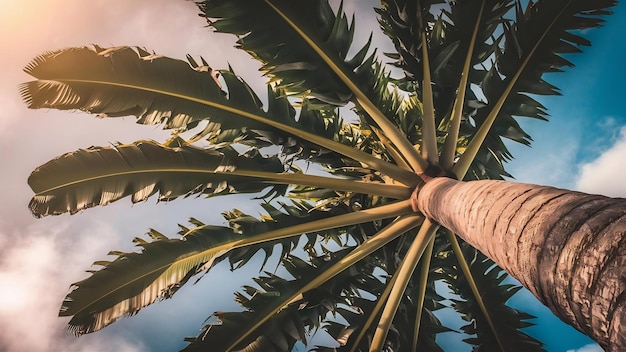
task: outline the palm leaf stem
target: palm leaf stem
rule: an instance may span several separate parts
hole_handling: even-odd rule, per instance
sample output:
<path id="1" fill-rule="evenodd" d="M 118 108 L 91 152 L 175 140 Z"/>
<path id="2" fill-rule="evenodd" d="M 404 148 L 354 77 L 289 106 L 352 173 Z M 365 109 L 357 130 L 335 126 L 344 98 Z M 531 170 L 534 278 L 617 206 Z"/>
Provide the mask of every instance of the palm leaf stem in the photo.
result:
<path id="1" fill-rule="evenodd" d="M 422 157 L 428 161 L 432 165 L 437 165 L 439 161 L 437 146 L 437 140 L 435 124 L 434 99 L 431 85 L 430 64 L 428 50 L 427 33 L 423 21 L 421 12 L 422 12 L 421 2 L 418 0 L 417 15 L 421 32 L 421 38 L 423 69 L 422 94 L 422 107 L 423 111 L 422 124 Z"/>
<path id="2" fill-rule="evenodd" d="M 298 34 L 312 48 L 329 67 L 352 92 L 355 97 L 356 103 L 362 107 L 379 126 L 385 134 L 398 148 L 405 157 L 415 172 L 420 173 L 426 170 L 427 166 L 427 162 L 423 159 L 403 133 L 389 120 L 346 73 L 325 51 L 321 46 L 316 43 L 314 39 L 309 36 L 282 11 L 269 0 L 263 0 Z"/>
<path id="3" fill-rule="evenodd" d="M 242 170 L 234 170 L 232 174 L 239 176 L 245 176 L 263 179 L 263 182 L 274 184 L 281 184 L 311 186 L 336 190 L 353 192 L 388 197 L 395 199 L 407 199 L 413 190 L 407 186 L 381 183 L 366 182 L 348 179 L 344 179 L 327 177 L 297 173 L 275 173 L 258 171 Z M 225 174 L 231 173 L 227 172 Z"/>
<path id="4" fill-rule="evenodd" d="M 388 332 L 410 279 L 420 259 L 426 248 L 433 238 L 439 225 L 427 218 L 426 218 L 400 265 L 400 272 L 397 280 L 393 287 L 384 309 L 375 333 L 370 347 L 370 351 L 381 351 Z"/>
<path id="5" fill-rule="evenodd" d="M 107 82 L 90 80 L 68 79 L 56 79 L 55 81 L 66 83 L 80 83 L 108 85 L 141 90 L 191 101 L 245 117 L 268 125 L 318 145 L 363 163 L 379 171 L 410 187 L 415 187 L 420 177 L 409 171 L 352 147 L 317 135 L 292 126 L 287 125 L 248 111 L 212 101 L 181 94 L 174 92 L 161 90 L 148 87 L 114 82 Z"/>
<path id="6" fill-rule="evenodd" d="M 269 241 L 281 239 L 304 233 L 327 230 L 334 228 L 349 226 L 357 224 L 400 216 L 404 216 L 413 213 L 410 205 L 410 201 L 400 201 L 395 203 L 335 216 L 329 218 L 306 222 L 300 224 L 266 232 L 261 234 L 242 239 L 233 244 L 233 248 L 247 246 Z"/>
<path id="7" fill-rule="evenodd" d="M 404 156 L 399 152 L 397 148 L 386 136 L 380 129 L 372 125 L 371 128 L 385 148 L 385 150 L 396 163 L 401 167 L 407 170 L 411 170 L 410 166 L 407 162 Z"/>
<path id="8" fill-rule="evenodd" d="M 470 68 L 473 54 L 485 4 L 485 0 L 483 0 L 477 17 L 476 22 L 469 45 L 468 51 L 465 60 L 463 69 L 451 115 L 451 119 L 448 126 L 446 139 L 442 148 L 440 159 L 441 165 L 444 170 L 448 170 L 453 167 L 456 153 L 458 138 L 461 122 Z"/>
<path id="9" fill-rule="evenodd" d="M 481 310 L 495 338 L 498 345 L 503 352 L 506 351 L 501 338 L 495 325 L 484 303 L 482 296 L 460 246 L 455 234 L 451 231 L 446 229 L 447 236 L 455 255 L 472 291 Z"/>
<path id="10" fill-rule="evenodd" d="M 423 259 L 421 269 L 419 273 L 419 279 L 418 283 L 419 290 L 418 295 L 416 299 L 417 304 L 414 328 L 413 343 L 413 351 L 417 350 L 418 339 L 421 321 L 422 313 L 426 292 L 428 277 L 430 269 L 430 264 L 433 252 L 434 242 L 434 235 L 430 241 L 428 245 L 422 258 Z"/>
<path id="11" fill-rule="evenodd" d="M 364 336 L 374 320 L 378 315 L 381 310 L 384 306 L 399 275 L 400 271 L 396 270 L 389 280 L 385 288 L 381 294 L 378 298 L 376 304 L 370 312 L 368 317 L 362 326 L 357 336 L 354 341 L 350 352 L 355 352 Z"/>
<path id="12" fill-rule="evenodd" d="M 280 300 L 272 310 L 266 315 L 258 320 L 246 331 L 241 334 L 226 350 L 232 350 L 269 319 L 286 305 L 295 300 L 302 294 L 321 285 L 338 274 L 382 247 L 396 238 L 419 225 L 423 216 L 416 214 L 407 214 L 399 217 L 386 227 L 381 230 L 376 234 L 365 241 L 354 250 L 341 259 L 294 293 Z"/>
<path id="13" fill-rule="evenodd" d="M 453 172 L 459 180 L 462 180 L 469 169 L 488 133 L 490 129 L 516 83 L 533 56 L 539 46 L 550 30 L 563 14 L 569 5 L 571 1 L 564 5 L 558 14 L 554 18 L 547 27 L 528 53 L 509 82 L 487 117 L 474 136 L 471 140 L 468 146 L 453 168 Z"/>
<path id="14" fill-rule="evenodd" d="M 93 177 L 85 178 L 64 183 L 45 189 L 36 189 L 36 195 L 44 195 L 65 188 L 74 186 L 78 184 L 102 179 L 102 180 L 120 176 L 142 174 L 159 174 L 178 173 L 201 174 L 218 174 L 256 178 L 269 184 L 280 184 L 309 186 L 374 195 L 383 196 L 395 199 L 407 199 L 410 195 L 412 191 L 409 187 L 401 185 L 368 182 L 303 174 L 276 173 L 247 170 L 221 171 L 208 170 L 201 168 L 144 168 L 135 170 L 126 170 L 122 172 L 103 174 Z"/>

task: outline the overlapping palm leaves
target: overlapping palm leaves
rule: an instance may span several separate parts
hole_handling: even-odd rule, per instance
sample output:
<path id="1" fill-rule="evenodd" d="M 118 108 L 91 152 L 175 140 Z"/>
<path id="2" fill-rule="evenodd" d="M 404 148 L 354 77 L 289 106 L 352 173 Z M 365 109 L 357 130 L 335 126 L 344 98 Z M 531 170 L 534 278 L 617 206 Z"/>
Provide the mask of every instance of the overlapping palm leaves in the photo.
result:
<path id="1" fill-rule="evenodd" d="M 195 194 L 209 196 L 266 190 L 264 205 L 267 214 L 258 219 L 235 210 L 223 214 L 231 226 L 216 227 L 191 219 L 192 228 L 182 227 L 180 237 L 170 238 L 151 229 L 151 243 L 137 238 L 141 253 L 111 253 L 118 257 L 110 262 L 95 262 L 104 268 L 75 285 L 61 307 L 61 315 L 71 316 L 70 329 L 79 334 L 95 331 L 160 299 L 169 298 L 194 275 L 225 259 L 239 268 L 261 249 L 270 257 L 275 246 L 281 246 L 280 260 L 291 278 L 268 273 L 236 296 L 244 312 L 217 313 L 196 338 L 190 338 L 189 351 L 218 345 L 225 349 L 287 351 L 317 328 L 326 329 L 339 343 L 339 351 L 420 348 L 438 351 L 437 334 L 448 330 L 432 313 L 444 306 L 432 283 L 445 281 L 460 298 L 451 306 L 471 323 L 464 328 L 469 343 L 483 349 L 523 346 L 525 351 L 541 350 L 541 343 L 520 331 L 531 317 L 504 304 L 517 289 L 501 284 L 504 273 L 472 248 L 413 211 L 407 198 L 423 178 L 444 175 L 460 178 L 500 178 L 507 174 L 502 165 L 510 155 L 500 137 L 528 144 L 530 138 L 512 116 L 545 117 L 545 107 L 526 94 L 556 94 L 556 88 L 542 80 L 542 74 L 570 64 L 558 54 L 577 52 L 579 45 L 589 45 L 575 30 L 598 26 L 612 1 L 587 2 L 582 0 L 530 2 L 524 11 L 517 1 L 460 1 L 444 5 L 437 1 L 383 1 L 378 13 L 383 32 L 390 37 L 398 52 L 388 54 L 407 75 L 392 79 L 370 48 L 371 41 L 353 49 L 355 22 L 347 19 L 340 5 L 336 11 L 325 1 L 248 0 L 244 1 L 210 0 L 197 3 L 201 13 L 216 31 L 238 35 L 237 45 L 262 62 L 268 84 L 268 106 L 265 110 L 255 92 L 231 70 L 215 71 L 202 59 L 202 66 L 188 56 L 189 63 L 157 56 L 139 48 L 77 48 L 48 53 L 37 58 L 25 69 L 38 80 L 24 84 L 21 92 L 31 108 L 78 109 L 108 117 L 134 115 L 144 124 L 160 123 L 181 133 L 200 125 L 199 132 L 188 141 L 177 136 L 162 144 L 150 141 L 81 150 L 58 157 L 34 171 L 28 181 L 36 194 L 30 204 L 35 216 L 73 212 L 130 196 L 135 202 L 157 193 L 162 201 Z M 303 162 L 320 163 L 330 176 L 306 175 L 297 165 Z M 343 124 L 337 108 L 350 103 L 360 123 Z M 310 258 L 297 257 L 300 235 L 308 238 L 302 252 Z M 280 147 L 276 156 L 260 156 L 271 145 Z M 237 152 L 237 144 L 250 148 L 244 153 Z M 304 200 L 280 201 L 285 195 Z M 331 318 L 338 313 L 347 324 Z M 209 146 L 198 146 L 198 141 L 209 141 Z"/>

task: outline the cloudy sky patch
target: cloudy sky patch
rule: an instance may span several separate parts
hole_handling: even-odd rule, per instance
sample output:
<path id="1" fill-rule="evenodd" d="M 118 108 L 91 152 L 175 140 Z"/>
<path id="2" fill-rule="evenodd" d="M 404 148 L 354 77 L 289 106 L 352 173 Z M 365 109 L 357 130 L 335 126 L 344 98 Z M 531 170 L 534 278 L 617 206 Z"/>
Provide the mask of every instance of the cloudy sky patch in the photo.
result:
<path id="1" fill-rule="evenodd" d="M 84 276 L 85 258 L 99 256 L 112 245 L 116 237 L 111 228 L 104 223 L 86 225 L 80 221 L 70 222 L 65 220 L 53 227 L 37 224 L 31 225 L 17 231 L 7 232 L 0 232 L 0 236 L 12 239 L 12 243 L 4 248 L 0 262 L 0 281 L 3 285 L 0 295 L 0 321 L 7 322 L 0 331 L 0 350 L 11 351 L 47 351 L 76 339 L 65 332 L 66 319 L 57 318 L 59 307 L 71 283 Z M 68 233 L 76 232 L 76 236 L 69 238 Z"/>
<path id="2" fill-rule="evenodd" d="M 580 174 L 577 183 L 576 188 L 581 191 L 589 193 L 596 193 L 614 197 L 626 197 L 626 182 L 624 182 L 624 175 L 626 175 L 626 127 L 621 127 L 619 136 L 613 145 L 606 150 L 602 152 L 598 158 L 590 162 L 585 163 L 580 166 Z"/>
<path id="3" fill-rule="evenodd" d="M 590 344 L 588 345 L 586 345 L 578 349 L 572 349 L 565 351 L 568 352 L 603 352 L 603 349 L 598 346 L 599 345 Z"/>

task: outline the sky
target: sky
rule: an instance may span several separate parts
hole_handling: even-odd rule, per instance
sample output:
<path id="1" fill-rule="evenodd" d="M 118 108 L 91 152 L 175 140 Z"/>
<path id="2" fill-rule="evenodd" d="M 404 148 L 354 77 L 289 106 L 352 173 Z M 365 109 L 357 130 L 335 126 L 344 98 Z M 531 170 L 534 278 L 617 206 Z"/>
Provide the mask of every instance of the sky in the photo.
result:
<path id="1" fill-rule="evenodd" d="M 258 92 L 265 91 L 257 62 L 233 48 L 234 37 L 211 33 L 190 0 L 0 0 L 0 107 L 0 162 L 4 165 L 0 185 L 0 295 L 0 351 L 169 351 L 181 348 L 183 336 L 195 336 L 202 323 L 213 311 L 236 309 L 232 294 L 246 282 L 250 274 L 243 271 L 230 272 L 226 266 L 219 266 L 194 286 L 186 286 L 172 299 L 146 308 L 135 317 L 123 319 L 97 333 L 75 338 L 64 330 L 68 319 L 57 317 L 59 306 L 71 283 L 83 279 L 92 262 L 104 259 L 109 250 L 130 250 L 132 238 L 152 228 L 173 236 L 178 224 L 193 216 L 206 222 L 225 224 L 219 212 L 235 207 L 256 216 L 261 211 L 247 196 L 224 200 L 187 199 L 157 204 L 154 199 L 133 205 L 127 200 L 77 214 L 35 219 L 26 207 L 32 194 L 26 183 L 30 171 L 56 156 L 79 148 L 145 139 L 165 140 L 170 134 L 159 127 L 136 125 L 133 117 L 102 119 L 79 113 L 27 109 L 19 96 L 18 85 L 31 79 L 21 69 L 36 56 L 50 50 L 92 44 L 103 46 L 136 45 L 166 56 L 183 59 L 187 53 L 197 58 L 202 56 L 215 68 L 226 68 L 229 63 Z M 626 171 L 626 118 L 622 104 L 626 89 L 623 84 L 626 74 L 626 43 L 621 38 L 626 19 L 626 5 L 620 4 L 604 28 L 586 33 L 594 45 L 583 54 L 569 57 L 577 66 L 564 74 L 551 75 L 546 78 L 561 88 L 562 97 L 541 98 L 551 114 L 550 123 L 522 119 L 522 124 L 535 140 L 532 148 L 509 145 L 515 158 L 507 168 L 517 181 L 549 185 L 626 198 L 626 184 L 622 176 Z M 601 350 L 587 338 L 561 323 L 528 293 L 517 294 L 512 303 L 539 317 L 535 322 L 541 325 L 528 331 L 546 342 L 549 352 L 595 352 Z M 357 29 L 377 26 L 371 17 L 357 16 Z M 356 42 L 363 42 L 370 31 L 362 31 Z M 355 6 L 353 1 L 345 1 L 348 12 Z M 370 0 L 359 2 L 361 6 L 374 4 Z M 450 343 L 449 350 L 461 347 Z"/>

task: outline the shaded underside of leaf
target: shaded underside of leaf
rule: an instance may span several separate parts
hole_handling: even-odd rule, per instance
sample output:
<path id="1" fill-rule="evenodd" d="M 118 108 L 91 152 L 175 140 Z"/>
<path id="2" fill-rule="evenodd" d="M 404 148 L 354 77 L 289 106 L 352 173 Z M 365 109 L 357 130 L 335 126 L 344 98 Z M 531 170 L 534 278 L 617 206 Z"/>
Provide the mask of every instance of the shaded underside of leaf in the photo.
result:
<path id="1" fill-rule="evenodd" d="M 215 195 L 245 192 L 258 192 L 269 186 L 265 183 L 246 177 L 226 174 L 239 168 L 251 170 L 260 169 L 272 172 L 283 172 L 282 163 L 276 158 L 263 158 L 258 154 L 240 155 L 234 149 L 205 150 L 192 147 L 170 148 L 151 141 L 140 141 L 133 144 L 121 145 L 109 147 L 93 147 L 66 154 L 50 161 L 33 171 L 28 181 L 35 194 L 29 205 L 32 212 L 37 216 L 54 215 L 68 212 L 72 213 L 98 205 L 104 205 L 130 195 L 133 202 L 143 201 L 154 194 L 159 194 L 159 200 L 170 200 L 182 196 L 197 194 Z"/>
<path id="2" fill-rule="evenodd" d="M 233 114 L 185 99 L 191 97 L 226 104 L 228 100 L 215 78 L 215 72 L 208 66 L 194 68 L 187 62 L 151 54 L 143 49 L 127 47 L 106 48 L 94 47 L 72 48 L 43 54 L 32 61 L 24 70 L 39 80 L 26 83 L 21 87 L 22 96 L 30 108 L 52 108 L 64 110 L 81 110 L 104 117 L 113 117 L 134 115 L 138 117 L 138 123 L 147 124 L 159 124 L 164 123 L 166 128 L 186 128 L 195 126 L 199 121 L 210 118 L 214 122 L 222 124 L 224 128 L 234 128 L 242 125 L 243 119 Z M 253 100 L 246 98 L 241 104 L 250 108 L 258 108 Z M 254 123 L 243 124 L 255 128 Z M 257 129 L 263 125 L 256 124 Z"/>
<path id="3" fill-rule="evenodd" d="M 369 42 L 350 59 L 346 56 L 351 46 L 355 29 L 340 7 L 336 14 L 326 1 L 247 0 L 244 7 L 221 0 L 209 0 L 197 3 L 203 15 L 217 32 L 232 33 L 239 36 L 238 46 L 265 64 L 261 69 L 287 91 L 297 95 L 305 95 L 331 105 L 343 105 L 351 100 L 379 126 L 404 154 L 415 171 L 422 172 L 426 167 L 426 163 L 415 151 L 407 139 L 392 122 L 393 114 L 386 116 L 379 107 L 381 95 L 375 90 L 381 86 L 385 89 L 389 82 L 372 55 L 368 56 Z"/>
<path id="4" fill-rule="evenodd" d="M 264 207 L 269 213 L 260 220 L 235 210 L 223 214 L 230 227 L 206 225 L 196 219 L 189 220 L 196 226 L 192 228 L 181 226 L 180 239 L 170 239 L 155 230 L 149 232 L 152 242 L 139 239 L 134 240 L 143 248 L 141 253 L 118 253 L 118 258 L 111 262 L 101 261 L 94 263 L 105 267 L 88 278 L 74 284 L 74 288 L 66 298 L 60 312 L 61 316 L 73 316 L 69 326 L 77 335 L 96 331 L 125 315 L 131 315 L 159 299 L 169 298 L 191 277 L 203 269 L 209 270 L 216 262 L 226 258 L 232 263 L 239 262 L 239 268 L 259 251 L 264 250 L 267 261 L 277 243 L 283 247 L 281 258 L 287 258 L 298 242 L 300 234 L 306 234 L 310 241 L 315 241 L 317 237 L 333 231 L 345 232 L 354 225 L 366 221 L 379 220 L 410 212 L 410 205 L 406 201 L 357 212 L 350 212 L 339 215 L 335 212 L 285 205 L 282 212 L 268 204 Z"/>
<path id="5" fill-rule="evenodd" d="M 500 342 L 504 344 L 506 351 L 544 351 L 543 343 L 525 333 L 522 329 L 534 324 L 528 321 L 535 317 L 529 314 L 507 306 L 506 302 L 522 287 L 503 283 L 507 274 L 493 262 L 475 249 L 464 242 L 461 242 L 461 247 L 474 278 L 476 284 L 481 290 L 482 300 L 498 332 Z M 481 308 L 473 292 L 469 282 L 463 274 L 462 268 L 458 264 L 442 266 L 443 272 L 446 274 L 441 277 L 449 284 L 450 289 L 462 298 L 453 300 L 453 308 L 464 316 L 468 323 L 461 328 L 464 333 L 470 335 L 476 335 L 463 340 L 469 344 L 486 351 L 493 351 L 500 350 L 498 339 L 494 335 L 492 329 Z M 455 258 L 451 254 L 450 258 Z"/>
<path id="6" fill-rule="evenodd" d="M 123 316 L 134 314 L 142 308 L 160 299 L 168 298 L 200 268 L 226 252 L 233 243 L 242 238 L 231 229 L 222 227 L 205 226 L 202 230 L 191 234 L 181 239 L 170 239 L 164 238 L 147 243 L 141 243 L 142 253 L 123 253 L 111 262 L 96 262 L 104 267 L 85 280 L 73 284 L 74 289 L 66 296 L 60 311 L 59 316 L 72 316 L 69 325 L 70 330 L 78 335 L 92 332 L 100 329 Z M 151 234 L 155 237 L 156 231 L 152 230 Z"/>

